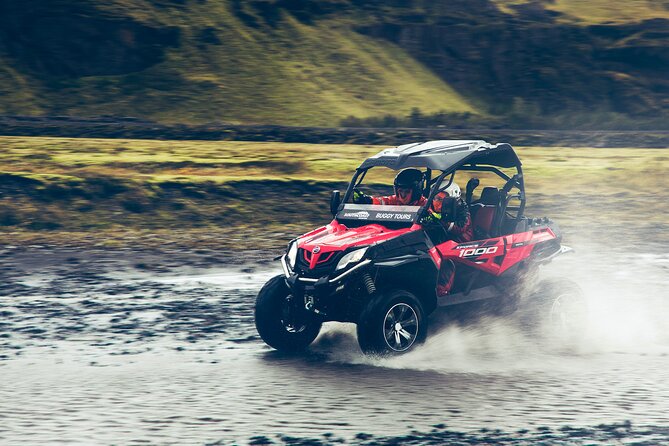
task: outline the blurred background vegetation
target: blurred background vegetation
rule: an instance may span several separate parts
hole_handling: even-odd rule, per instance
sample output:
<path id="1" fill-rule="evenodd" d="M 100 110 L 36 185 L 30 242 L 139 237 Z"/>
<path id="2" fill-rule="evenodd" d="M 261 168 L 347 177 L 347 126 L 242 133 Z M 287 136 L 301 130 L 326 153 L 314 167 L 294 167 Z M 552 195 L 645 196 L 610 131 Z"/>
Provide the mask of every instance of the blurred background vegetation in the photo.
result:
<path id="1" fill-rule="evenodd" d="M 384 146 L 218 141 L 171 141 L 71 138 L 0 137 L 0 236 L 5 243 L 41 243 L 51 245 L 141 245 L 160 246 L 177 243 L 187 246 L 231 247 L 254 246 L 267 242 L 272 246 L 281 246 L 296 235 L 329 221 L 329 194 L 332 189 L 344 189 L 354 170 L 363 159 L 381 150 Z M 567 229 L 596 230 L 610 236 L 610 226 L 634 227 L 649 234 L 667 234 L 666 213 L 648 213 L 650 209 L 667 200 L 669 159 L 664 150 L 636 148 L 518 147 L 517 151 L 525 166 L 529 216 L 553 216 Z M 380 179 L 372 176 L 370 188 Z"/>
<path id="2" fill-rule="evenodd" d="M 483 139 L 520 145 L 530 197 L 529 214 L 550 215 L 575 228 L 591 221 L 604 226 L 613 220 L 639 224 L 635 217 L 665 198 L 667 158 L 662 152 L 637 147 L 666 147 L 669 134 L 669 0 L 25 0 L 0 0 L 0 134 L 16 136 L 0 137 L 0 243 L 134 243 L 141 239 L 154 246 L 181 240 L 187 247 L 202 239 L 214 246 L 252 244 L 271 233 L 279 243 L 329 218 L 327 204 L 330 189 L 341 187 L 361 160 L 386 145 L 429 139 Z M 666 228 L 662 213 L 643 221 L 651 228 Z"/>
<path id="3" fill-rule="evenodd" d="M 32 0 L 0 2 L 0 115 L 132 116 L 164 123 L 227 122 L 237 124 L 275 124 L 305 126 L 438 126 L 594 129 L 669 129 L 669 0 L 247 0 Z"/>

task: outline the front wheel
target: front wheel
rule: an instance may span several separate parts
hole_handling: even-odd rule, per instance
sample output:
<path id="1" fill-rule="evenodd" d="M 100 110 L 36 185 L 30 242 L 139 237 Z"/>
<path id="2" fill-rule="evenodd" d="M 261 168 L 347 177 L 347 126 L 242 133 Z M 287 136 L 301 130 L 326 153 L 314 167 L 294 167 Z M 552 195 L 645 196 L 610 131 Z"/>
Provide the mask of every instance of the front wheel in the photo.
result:
<path id="1" fill-rule="evenodd" d="M 255 307 L 255 325 L 260 336 L 266 344 L 280 351 L 295 352 L 303 350 L 312 343 L 319 333 L 322 323 L 316 316 L 306 311 L 300 302 L 296 302 L 285 282 L 284 276 L 279 275 L 268 281 L 258 294 Z"/>
<path id="2" fill-rule="evenodd" d="M 417 344 L 425 340 L 427 333 L 427 320 L 421 302 L 411 293 L 404 290 L 396 290 L 379 296 L 371 301 L 364 309 L 357 324 L 357 333 L 359 345 L 364 353 L 385 355 L 392 354 L 400 354 L 408 351 Z"/>

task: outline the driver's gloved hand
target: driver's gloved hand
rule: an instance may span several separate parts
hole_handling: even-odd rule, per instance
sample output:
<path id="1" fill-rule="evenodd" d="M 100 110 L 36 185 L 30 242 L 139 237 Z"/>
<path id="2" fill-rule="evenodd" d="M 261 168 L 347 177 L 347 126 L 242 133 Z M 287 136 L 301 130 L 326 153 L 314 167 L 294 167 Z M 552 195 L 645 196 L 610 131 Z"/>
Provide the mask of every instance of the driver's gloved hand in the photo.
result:
<path id="1" fill-rule="evenodd" d="M 431 211 L 427 215 L 422 218 L 419 223 L 423 225 L 433 225 L 440 222 L 442 218 L 442 214 Z"/>
<path id="2" fill-rule="evenodd" d="M 467 204 L 463 200 L 459 200 L 456 206 L 456 214 L 454 220 L 455 225 L 459 227 L 464 227 L 466 224 L 469 217 L 469 210 Z"/>
<path id="3" fill-rule="evenodd" d="M 353 202 L 357 204 L 372 204 L 373 202 L 372 197 L 366 195 L 359 190 L 360 189 L 355 188 L 353 191 Z"/>

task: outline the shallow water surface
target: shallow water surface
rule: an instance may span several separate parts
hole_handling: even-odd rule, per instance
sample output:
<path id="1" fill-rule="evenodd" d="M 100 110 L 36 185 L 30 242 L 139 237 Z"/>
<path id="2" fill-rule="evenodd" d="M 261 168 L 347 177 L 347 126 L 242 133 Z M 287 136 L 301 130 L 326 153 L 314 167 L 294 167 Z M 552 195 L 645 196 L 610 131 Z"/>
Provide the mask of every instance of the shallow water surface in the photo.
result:
<path id="1" fill-rule="evenodd" d="M 4 255 L 0 334 L 0 442 L 7 444 L 50 444 L 55 442 L 109 444 L 298 443 L 309 438 L 312 444 L 329 442 L 399 444 L 459 441 L 463 444 L 490 443 L 610 444 L 622 438 L 627 442 L 669 443 L 669 310 L 666 290 L 669 283 L 669 257 L 660 246 L 647 245 L 639 255 L 611 251 L 605 256 L 583 241 L 577 254 L 555 262 L 543 274 L 572 276 L 585 290 L 591 310 L 588 334 L 577 347 L 568 349 L 539 344 L 511 319 L 484 317 L 457 323 L 444 310 L 433 314 L 427 344 L 404 356 L 388 359 L 363 357 L 357 346 L 353 325 L 329 323 L 306 355 L 285 356 L 268 348 L 258 338 L 253 323 L 253 302 L 259 287 L 279 269 L 257 266 L 151 271 L 104 260 L 27 263 L 10 254 Z"/>

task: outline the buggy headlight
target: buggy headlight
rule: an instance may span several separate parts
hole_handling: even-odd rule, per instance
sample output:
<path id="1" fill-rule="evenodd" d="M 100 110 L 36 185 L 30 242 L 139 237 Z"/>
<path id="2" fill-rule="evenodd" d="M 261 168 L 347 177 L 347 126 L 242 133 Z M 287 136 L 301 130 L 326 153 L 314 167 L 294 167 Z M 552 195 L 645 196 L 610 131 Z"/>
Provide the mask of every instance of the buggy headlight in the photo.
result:
<path id="1" fill-rule="evenodd" d="M 297 257 L 298 245 L 297 241 L 295 241 L 290 244 L 287 254 L 288 265 L 289 265 L 291 269 L 295 269 L 296 259 Z"/>
<path id="2" fill-rule="evenodd" d="M 343 256 L 338 263 L 335 270 L 345 269 L 349 264 L 357 263 L 363 258 L 368 248 L 366 247 L 364 248 L 358 249 L 350 252 Z"/>

